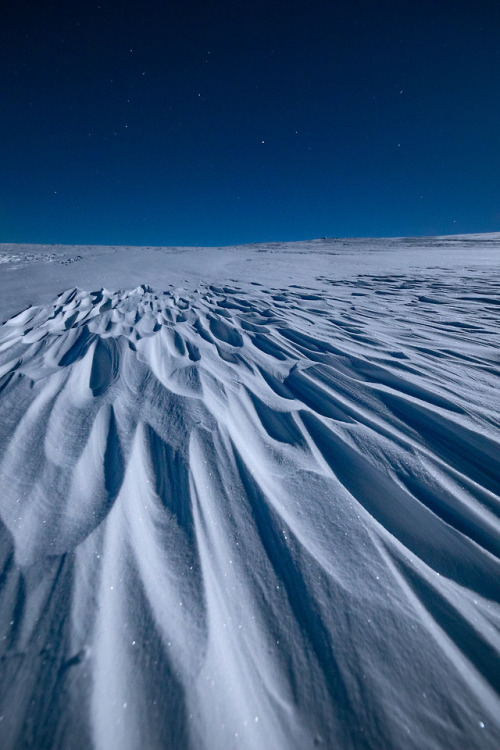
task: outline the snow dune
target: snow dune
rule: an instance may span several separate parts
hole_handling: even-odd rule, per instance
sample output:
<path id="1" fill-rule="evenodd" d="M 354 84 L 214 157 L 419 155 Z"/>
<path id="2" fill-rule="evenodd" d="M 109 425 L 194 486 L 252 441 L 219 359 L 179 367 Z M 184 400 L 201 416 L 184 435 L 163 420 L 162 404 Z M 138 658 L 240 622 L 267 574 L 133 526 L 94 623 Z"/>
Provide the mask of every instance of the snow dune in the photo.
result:
<path id="1" fill-rule="evenodd" d="M 146 252 L 148 282 L 127 289 L 84 287 L 98 275 L 128 274 L 135 281 L 140 269 L 130 250 L 118 256 L 126 268 L 112 269 L 117 257 L 80 248 L 76 263 L 56 265 L 59 251 L 38 254 L 10 246 L 0 276 L 9 314 L 27 268 L 39 282 L 30 307 L 11 315 L 0 328 L 0 746 L 6 748 L 135 750 L 141 748 L 419 748 L 498 748 L 500 744 L 500 401 L 499 397 L 500 296 L 499 237 L 473 237 L 364 244 L 333 242 L 215 250 L 213 268 L 200 251 Z M 52 288 L 63 279 L 76 282 L 58 294 Z M 160 284 L 172 269 L 174 284 Z"/>

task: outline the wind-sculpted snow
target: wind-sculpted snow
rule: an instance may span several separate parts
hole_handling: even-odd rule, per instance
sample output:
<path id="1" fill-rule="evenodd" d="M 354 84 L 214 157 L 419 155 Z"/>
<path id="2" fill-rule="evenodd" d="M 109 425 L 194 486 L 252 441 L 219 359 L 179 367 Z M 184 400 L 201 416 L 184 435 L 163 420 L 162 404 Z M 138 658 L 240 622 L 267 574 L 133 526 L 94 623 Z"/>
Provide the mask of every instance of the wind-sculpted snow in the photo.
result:
<path id="1" fill-rule="evenodd" d="M 500 504 L 499 279 L 464 271 L 460 283 L 441 269 L 427 274 L 361 275 L 347 281 L 320 276 L 315 287 L 270 288 L 250 283 L 157 291 L 145 286 L 127 292 L 66 290 L 50 306 L 26 308 L 0 328 L 1 532 L 0 630 L 1 635 L 0 734 L 2 748 L 135 750 L 140 748 L 251 749 L 362 748 L 498 748 L 500 744 Z"/>

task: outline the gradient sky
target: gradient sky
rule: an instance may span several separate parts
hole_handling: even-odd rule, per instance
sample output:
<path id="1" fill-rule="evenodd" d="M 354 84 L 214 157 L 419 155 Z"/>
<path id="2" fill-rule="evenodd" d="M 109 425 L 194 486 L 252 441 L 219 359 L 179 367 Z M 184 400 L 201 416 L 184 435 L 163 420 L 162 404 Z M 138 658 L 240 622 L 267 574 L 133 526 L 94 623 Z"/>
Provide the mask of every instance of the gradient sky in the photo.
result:
<path id="1" fill-rule="evenodd" d="M 0 242 L 163 245 L 216 245 L 335 236 L 393 236 L 500 231 L 500 5 L 499 1 L 404 0 L 339 0 L 215 2 L 197 0 L 153 1 L 2 0 L 0 7 Z"/>

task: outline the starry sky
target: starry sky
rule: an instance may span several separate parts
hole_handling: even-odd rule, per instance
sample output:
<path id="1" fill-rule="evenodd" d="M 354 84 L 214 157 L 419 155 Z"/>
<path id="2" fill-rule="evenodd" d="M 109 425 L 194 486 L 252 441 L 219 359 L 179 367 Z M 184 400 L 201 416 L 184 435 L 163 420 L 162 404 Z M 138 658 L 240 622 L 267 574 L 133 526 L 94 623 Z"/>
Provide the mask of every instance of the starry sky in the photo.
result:
<path id="1" fill-rule="evenodd" d="M 112 0 L 2 0 L 0 7 L 0 242 L 156 245 L 219 245 L 308 239 L 325 236 L 398 236 L 500 231 L 500 3 L 496 0 L 308 0 L 304 1 Z"/>

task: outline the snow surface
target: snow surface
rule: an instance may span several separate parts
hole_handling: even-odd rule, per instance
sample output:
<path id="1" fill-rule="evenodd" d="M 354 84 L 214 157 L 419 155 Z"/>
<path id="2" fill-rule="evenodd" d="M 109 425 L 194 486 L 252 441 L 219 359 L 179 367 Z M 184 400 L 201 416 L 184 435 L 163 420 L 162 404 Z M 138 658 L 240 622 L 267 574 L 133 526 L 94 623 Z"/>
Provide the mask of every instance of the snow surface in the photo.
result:
<path id="1" fill-rule="evenodd" d="M 500 234 L 420 239 L 331 240 L 222 248 L 128 248 L 0 245 L 0 397 L 0 747 L 72 750 L 207 749 L 492 748 L 500 747 L 500 398 L 500 238 Z"/>

